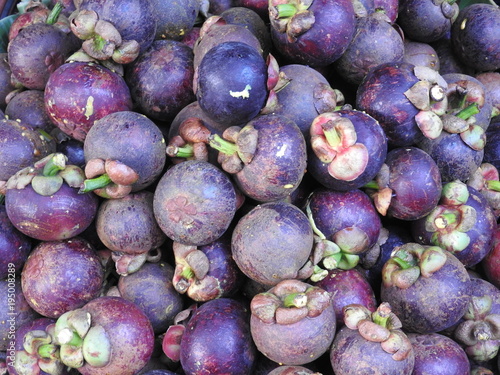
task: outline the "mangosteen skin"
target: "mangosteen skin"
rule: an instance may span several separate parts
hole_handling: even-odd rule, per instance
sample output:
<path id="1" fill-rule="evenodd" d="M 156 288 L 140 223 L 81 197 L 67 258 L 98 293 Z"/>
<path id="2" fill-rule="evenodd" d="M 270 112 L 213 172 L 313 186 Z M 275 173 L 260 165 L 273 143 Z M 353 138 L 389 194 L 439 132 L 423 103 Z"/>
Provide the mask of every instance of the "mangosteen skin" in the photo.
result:
<path id="1" fill-rule="evenodd" d="M 138 180 L 132 184 L 132 192 L 136 192 L 152 185 L 162 173 L 166 163 L 166 144 L 162 132 L 154 122 L 144 115 L 133 111 L 120 111 L 111 113 L 96 121 L 89 131 L 84 143 L 84 153 L 86 162 L 95 158 L 116 160 L 126 165 L 139 174 Z"/>
<path id="2" fill-rule="evenodd" d="M 464 265 L 450 252 L 444 251 L 447 259 L 443 267 L 428 277 L 420 276 L 415 283 L 405 289 L 400 288 L 395 285 L 387 286 L 382 282 L 380 294 L 381 300 L 389 303 L 393 311 L 403 323 L 403 328 L 406 332 L 423 333 L 432 333 L 442 331 L 454 325 L 465 313 L 471 297 L 470 286 L 470 278 Z"/>
<path id="3" fill-rule="evenodd" d="M 72 239 L 61 241 L 42 241 L 32 251 L 26 262 L 21 275 L 22 290 L 29 305 L 41 315 L 52 318 L 56 318 L 68 311 L 81 307 L 90 301 L 99 296 L 103 285 L 104 273 L 100 260 L 91 244 L 82 238 L 76 237 Z"/>
<path id="4" fill-rule="evenodd" d="M 186 326 L 180 345 L 180 361 L 182 368 L 187 375 L 218 374 L 251 375 L 254 367 L 257 350 L 251 338 L 248 307 L 241 302 L 230 298 L 218 298 L 204 303 L 196 309 Z"/>
<path id="5" fill-rule="evenodd" d="M 389 146 L 411 146 L 421 140 L 424 136 L 415 121 L 415 117 L 419 111 L 407 98 L 404 93 L 420 80 L 413 73 L 414 65 L 402 62 L 398 63 L 387 63 L 381 64 L 369 71 L 362 82 L 358 86 L 356 94 L 356 108 L 361 111 L 364 111 L 379 121 L 388 139 Z"/>
<path id="6" fill-rule="evenodd" d="M 36 23 L 23 28 L 11 42 L 9 42 L 7 49 L 9 63 L 13 77 L 27 89 L 31 89 L 44 90 L 50 76 L 57 68 L 64 64 L 67 57 L 76 49 L 70 36 L 57 27 L 44 23 Z"/>
<path id="7" fill-rule="evenodd" d="M 132 110 L 133 105 L 129 88 L 121 76 L 99 64 L 75 61 L 63 64 L 50 75 L 44 93 L 44 97 L 47 113 L 54 124 L 65 133 L 75 139 L 83 142 L 96 121 L 111 113 Z"/>
<path id="8" fill-rule="evenodd" d="M 415 359 L 413 349 L 405 360 L 398 361 L 394 360 L 391 354 L 384 351 L 379 342 L 372 342 L 367 340 L 360 335 L 359 331 L 343 326 L 336 334 L 330 352 L 330 359 L 333 370 L 336 375 L 349 375 L 368 374 L 370 373 L 380 375 L 412 375 Z"/>
<path id="9" fill-rule="evenodd" d="M 87 363 L 77 369 L 83 375 L 105 375 L 112 374 L 131 375 L 135 374 L 147 364 L 153 354 L 154 344 L 154 333 L 150 321 L 141 309 L 133 303 L 120 297 L 104 296 L 93 299 L 81 308 L 91 314 L 91 327 L 98 325 L 102 326 L 110 339 L 111 345 L 111 357 L 110 362 L 102 367 L 94 367 Z"/>
<path id="10" fill-rule="evenodd" d="M 24 90 L 14 95 L 9 101 L 5 109 L 5 115 L 12 120 L 18 120 L 25 126 L 29 126 L 35 129 L 40 129 L 48 133 L 51 133 L 55 126 L 50 119 L 45 108 L 44 93 L 42 90 Z"/>
<path id="11" fill-rule="evenodd" d="M 415 355 L 415 361 L 413 374 L 418 375 L 428 374 L 439 375 L 446 375 L 450 374 L 459 375 L 470 375 L 470 366 L 468 357 L 463 348 L 455 341 L 448 337 L 438 333 L 419 334 L 410 332 L 407 336 L 412 344 Z"/>
<path id="12" fill-rule="evenodd" d="M 460 11 L 451 29 L 451 40 L 453 50 L 461 62 L 477 71 L 494 71 L 500 68 L 500 39 L 498 35 L 498 29 L 500 25 L 500 10 L 498 5 L 476 3 L 478 4 L 471 4 Z"/>
<path id="13" fill-rule="evenodd" d="M 297 278 L 299 271 L 307 261 L 313 246 L 313 231 L 306 215 L 297 206 L 281 201 L 265 203 L 254 207 L 238 221 L 232 232 L 231 246 L 234 260 L 245 275 L 258 282 L 267 285 L 275 285 L 283 280 Z"/>
<path id="14" fill-rule="evenodd" d="M 160 227 L 169 238 L 180 243 L 194 246 L 205 245 L 214 241 L 222 236 L 228 228 L 235 214 L 237 205 L 236 194 L 233 184 L 228 175 L 216 166 L 208 162 L 192 160 L 187 161 L 174 165 L 167 170 L 159 180 L 154 193 L 153 208 L 156 219 Z"/>
<path id="15" fill-rule="evenodd" d="M 193 52 L 191 48 L 180 42 L 172 40 L 155 40 L 150 47 L 126 68 L 125 79 L 130 89 L 131 95 L 138 111 L 152 119 L 169 123 L 183 107 L 196 100 L 193 88 L 194 67 L 193 62 Z"/>
<path id="16" fill-rule="evenodd" d="M 245 123 L 256 117 L 264 106 L 267 96 L 267 68 L 264 58 L 256 49 L 242 42 L 223 42 L 210 49 L 203 58 L 195 73 L 195 92 L 198 103 L 205 113 L 216 122 L 235 125 Z"/>

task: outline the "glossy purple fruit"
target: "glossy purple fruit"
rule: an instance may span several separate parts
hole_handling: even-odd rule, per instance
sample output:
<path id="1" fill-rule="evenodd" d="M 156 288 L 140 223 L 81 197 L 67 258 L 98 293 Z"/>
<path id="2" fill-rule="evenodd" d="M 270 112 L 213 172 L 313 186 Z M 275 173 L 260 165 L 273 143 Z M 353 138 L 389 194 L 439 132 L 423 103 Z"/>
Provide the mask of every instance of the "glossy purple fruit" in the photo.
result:
<path id="1" fill-rule="evenodd" d="M 494 71 L 500 67 L 500 37 L 498 33 L 498 29 L 500 25 L 500 9 L 497 5 L 491 4 L 471 4 L 461 10 L 451 29 L 451 38 L 453 49 L 462 63 L 474 69 L 480 71 Z"/>
<path id="2" fill-rule="evenodd" d="M 186 375 L 195 375 L 223 373 L 238 375 L 252 375 L 256 353 L 256 349 L 250 335 L 249 312 L 248 307 L 241 302 L 228 298 L 220 298 L 206 302 L 197 308 L 187 324 L 180 345 L 180 362 Z"/>
<path id="3" fill-rule="evenodd" d="M 147 364 L 152 355 L 154 347 L 154 333 L 150 322 L 144 312 L 135 304 L 120 297 L 113 297 L 105 296 L 93 299 L 80 309 L 70 311 L 64 316 L 57 319 L 55 334 L 61 347 L 75 345 L 81 349 L 76 356 L 69 350 L 63 350 L 61 354 L 61 360 L 73 367 L 78 367 L 78 372 L 84 375 L 134 375 Z M 82 335 L 78 343 L 70 341 L 76 336 Z M 85 320 L 90 320 L 90 324 L 86 325 Z"/>
<path id="4" fill-rule="evenodd" d="M 18 120 L 25 126 L 29 126 L 36 129 L 40 129 L 49 133 L 53 130 L 55 126 L 50 119 L 45 108 L 44 95 L 44 90 L 25 90 L 18 93 L 11 98 L 5 109 L 5 115 L 12 120 Z"/>
<path id="5" fill-rule="evenodd" d="M 424 333 L 438 332 L 453 326 L 463 315 L 467 309 L 471 297 L 470 284 L 470 278 L 464 265 L 451 253 L 436 246 L 425 246 L 414 243 L 407 243 L 395 249 L 391 257 L 386 263 L 382 272 L 381 300 L 389 303 L 392 307 L 394 313 L 398 316 L 407 332 Z"/>
<path id="6" fill-rule="evenodd" d="M 492 250 L 494 232 L 497 225 L 496 218 L 490 205 L 484 196 L 474 188 L 458 181 L 454 181 L 443 186 L 443 193 L 439 203 L 433 211 L 428 215 L 411 223 L 412 234 L 416 242 L 427 245 L 437 245 L 452 253 L 468 268 L 475 266 Z"/>
<path id="7" fill-rule="evenodd" d="M 132 98 L 138 111 L 152 119 L 169 123 L 183 107 L 196 100 L 193 90 L 193 79 L 194 73 L 192 49 L 183 43 L 171 40 L 159 40 L 153 42 L 151 46 L 126 68 L 125 79 L 130 89 Z"/>
<path id="8" fill-rule="evenodd" d="M 419 334 L 411 332 L 408 336 L 414 349 L 415 357 L 415 363 L 413 373 L 415 375 L 422 375 L 426 374 L 443 375 L 453 374 L 460 375 L 466 375 L 470 374 L 469 361 L 465 352 L 461 346 L 455 341 L 448 337 L 438 333 Z"/>
<path id="9" fill-rule="evenodd" d="M 268 285 L 274 285 L 283 280 L 301 278 L 301 269 L 306 265 L 313 246 L 313 231 L 306 215 L 298 208 L 292 204 L 281 201 L 265 203 L 254 207 L 238 221 L 232 232 L 232 249 L 233 257 L 241 271 L 250 278 L 260 283 Z"/>
<path id="10" fill-rule="evenodd" d="M 209 162 L 189 160 L 173 166 L 161 177 L 155 189 L 153 205 L 154 214 L 160 227 L 168 237 L 175 241 L 185 244 L 198 246 L 207 244 L 221 237 L 228 228 L 236 212 L 236 193 L 230 178 L 220 169 Z"/>
<path id="11" fill-rule="evenodd" d="M 93 247 L 84 239 L 77 237 L 69 240 L 40 242 L 32 251 L 25 264 L 21 277 L 23 292 L 27 301 L 33 309 L 43 316 L 55 318 L 70 310 L 81 307 L 86 303 L 95 298 L 100 294 L 104 279 L 104 272 L 99 258 Z"/>
<path id="12" fill-rule="evenodd" d="M 308 170 L 315 179 L 322 185 L 328 188 L 339 191 L 346 191 L 361 188 L 376 176 L 383 164 L 387 155 L 387 139 L 381 124 L 371 116 L 361 111 L 353 110 L 341 110 L 317 116 L 310 125 L 311 144 L 309 148 L 308 159 Z"/>
<path id="13" fill-rule="evenodd" d="M 267 68 L 265 60 L 256 49 L 242 42 L 225 42 L 219 44 L 208 51 L 200 63 L 195 74 L 195 94 L 200 106 L 213 120 L 223 123 L 239 124 L 245 123 L 255 117 L 264 106 L 267 95 Z"/>
<path id="14" fill-rule="evenodd" d="M 343 308 L 348 305 L 353 304 L 361 304 L 371 311 L 375 311 L 377 307 L 377 301 L 373 289 L 362 272 L 355 268 L 348 270 L 343 270 L 337 269 L 329 270 L 327 276 L 318 282 L 313 284 L 331 293 L 338 327 L 343 324 Z"/>
<path id="15" fill-rule="evenodd" d="M 84 141 L 90 128 L 94 125 L 95 121 L 113 112 L 132 110 L 132 104 L 130 90 L 121 76 L 99 64 L 83 62 L 73 62 L 61 65 L 50 77 L 44 92 L 46 108 L 50 118 L 63 132 L 80 141 Z"/>
<path id="16" fill-rule="evenodd" d="M 310 2 L 270 2 L 269 15 L 271 23 L 271 35 L 275 49 L 290 63 L 297 63 L 317 67 L 326 66 L 334 62 L 344 53 L 354 36 L 356 21 L 352 2 L 344 1 L 321 0 Z"/>
<path id="17" fill-rule="evenodd" d="M 117 285 L 121 296 L 126 299 L 134 303 L 142 309 L 148 317 L 152 325 L 154 332 L 158 334 L 164 333 L 169 326 L 173 323 L 175 317 L 183 308 L 184 304 L 184 300 L 181 296 L 175 289 L 172 283 L 174 268 L 166 262 L 161 261 L 157 263 L 147 262 L 137 271 L 129 275 L 120 277 Z"/>

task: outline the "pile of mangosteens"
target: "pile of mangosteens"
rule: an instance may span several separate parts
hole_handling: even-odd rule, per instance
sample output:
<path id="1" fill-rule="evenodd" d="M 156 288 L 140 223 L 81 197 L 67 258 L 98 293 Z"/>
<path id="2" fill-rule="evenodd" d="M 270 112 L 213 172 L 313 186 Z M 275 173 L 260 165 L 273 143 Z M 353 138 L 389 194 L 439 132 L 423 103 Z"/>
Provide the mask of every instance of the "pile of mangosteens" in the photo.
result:
<path id="1" fill-rule="evenodd" d="M 0 374 L 21 375 L 360 375 L 443 375 L 496 374 L 500 373 L 500 83 L 500 8 L 496 3 L 434 0 L 22 0 L 9 20 L 0 66 Z"/>

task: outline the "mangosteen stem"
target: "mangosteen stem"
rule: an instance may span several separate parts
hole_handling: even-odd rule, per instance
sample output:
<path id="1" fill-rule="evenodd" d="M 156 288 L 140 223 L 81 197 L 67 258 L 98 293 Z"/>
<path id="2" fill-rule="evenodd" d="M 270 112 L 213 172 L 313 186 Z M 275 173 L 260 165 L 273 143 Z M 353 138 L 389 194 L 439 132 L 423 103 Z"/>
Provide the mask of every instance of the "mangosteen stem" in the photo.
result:
<path id="1" fill-rule="evenodd" d="M 480 112 L 479 108 L 477 103 L 474 103 L 459 111 L 455 116 L 461 119 L 466 120 L 470 118 L 472 116 Z"/>
<path id="2" fill-rule="evenodd" d="M 374 180 L 373 180 L 363 185 L 363 188 L 377 190 L 381 189 L 380 188 L 379 184 Z"/>
<path id="3" fill-rule="evenodd" d="M 495 192 L 500 192 L 500 181 L 496 180 L 487 180 L 486 182 L 485 180 L 485 185 L 488 190 L 497 191 Z M 1 200 L 0 202 L 1 204 Z"/>
<path id="4" fill-rule="evenodd" d="M 295 5 L 291 4 L 278 4 L 275 8 L 278 14 L 277 18 L 289 18 L 293 16 L 297 13 L 297 8 Z"/>
<path id="5" fill-rule="evenodd" d="M 383 316 L 377 313 L 374 313 L 372 316 L 373 322 L 383 327 L 387 328 L 390 320 L 390 316 Z"/>
<path id="6" fill-rule="evenodd" d="M 183 279 L 189 280 L 194 278 L 195 276 L 195 274 L 192 268 L 188 267 L 184 267 L 184 268 L 180 275 Z"/>
<path id="7" fill-rule="evenodd" d="M 101 175 L 92 179 L 88 179 L 84 180 L 83 186 L 81 188 L 79 192 L 80 193 L 87 193 L 93 191 L 97 189 L 103 188 L 110 184 L 112 181 L 108 174 L 105 173 Z"/>
<path id="8" fill-rule="evenodd" d="M 449 225 L 457 222 L 457 217 L 455 214 L 451 213 L 444 213 L 436 217 L 436 218 L 434 222 L 437 228 L 442 229 L 448 226 Z"/>
<path id="9" fill-rule="evenodd" d="M 191 158 L 194 156 L 193 147 L 192 145 L 186 145 L 181 147 L 175 146 L 168 146 L 167 154 L 172 157 L 183 158 Z"/>
<path id="10" fill-rule="evenodd" d="M 307 302 L 307 297 L 305 293 L 298 292 L 296 293 L 292 293 L 288 295 L 284 298 L 283 303 L 285 307 L 302 307 L 306 306 Z"/>
<path id="11" fill-rule="evenodd" d="M 238 152 L 238 148 L 236 144 L 226 140 L 217 134 L 214 134 L 209 137 L 209 146 L 222 153 L 228 155 L 232 155 Z"/>
<path id="12" fill-rule="evenodd" d="M 39 347 L 37 352 L 40 358 L 49 359 L 54 360 L 52 359 L 57 359 L 59 358 L 58 351 L 58 346 L 54 344 L 44 344 Z"/>
<path id="13" fill-rule="evenodd" d="M 393 257 L 392 260 L 396 263 L 403 269 L 408 269 L 412 267 L 408 262 L 398 257 Z"/>
<path id="14" fill-rule="evenodd" d="M 335 147 L 339 146 L 341 143 L 341 137 L 335 127 L 331 126 L 323 126 L 323 129 L 325 137 L 327 141 L 330 146 Z M 327 124 L 328 123 L 324 124 L 327 125 Z"/>
<path id="15" fill-rule="evenodd" d="M 64 154 L 58 153 L 51 158 L 49 160 L 45 165 L 43 169 L 43 175 L 47 177 L 53 176 L 57 175 L 60 171 L 64 170 L 66 166 L 66 158 Z"/>
<path id="16" fill-rule="evenodd" d="M 57 22 L 57 20 L 63 8 L 63 5 L 59 2 L 57 2 L 54 6 L 47 18 L 46 23 L 50 25 L 52 25 Z"/>

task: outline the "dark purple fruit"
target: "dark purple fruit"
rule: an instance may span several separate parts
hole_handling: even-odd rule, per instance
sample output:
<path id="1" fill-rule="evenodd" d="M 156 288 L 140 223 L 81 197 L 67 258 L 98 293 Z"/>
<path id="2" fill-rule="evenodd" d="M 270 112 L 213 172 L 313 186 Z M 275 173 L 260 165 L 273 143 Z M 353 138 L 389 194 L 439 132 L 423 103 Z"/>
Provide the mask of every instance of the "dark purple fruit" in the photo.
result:
<path id="1" fill-rule="evenodd" d="M 162 0 L 150 0 L 154 10 L 154 15 L 156 19 L 156 27 L 155 40 L 165 39 L 174 40 L 180 40 L 191 31 L 194 26 L 200 9 L 200 3 L 195 0 L 185 0 L 178 2 L 166 2 Z"/>
<path id="2" fill-rule="evenodd" d="M 260 110 L 264 107 L 267 96 L 267 68 L 265 60 L 256 49 L 242 42 L 224 42 L 210 49 L 205 55 L 197 69 L 195 80 L 195 94 L 200 106 L 210 118 L 221 123 L 229 123 L 233 125 L 245 123 L 249 121 L 259 114 Z"/>
<path id="3" fill-rule="evenodd" d="M 250 334 L 249 313 L 248 308 L 241 302 L 228 298 L 219 298 L 204 303 L 198 307 L 188 322 L 180 343 L 180 360 L 183 370 L 187 375 L 220 374 L 248 375 L 252 374 L 256 355 L 256 350 Z"/>
<path id="4" fill-rule="evenodd" d="M 27 301 L 33 309 L 43 316 L 55 318 L 70 310 L 78 308 L 100 295 L 104 279 L 104 274 L 100 260 L 92 246 L 84 239 L 76 237 L 68 240 L 40 242 L 32 251 L 25 264 L 21 277 L 23 292 Z"/>
<path id="5" fill-rule="evenodd" d="M 121 76 L 99 64 L 83 62 L 70 62 L 62 65 L 51 74 L 44 92 L 47 112 L 52 121 L 65 133 L 79 141 L 83 141 L 94 122 L 111 113 L 132 109 L 132 102 L 129 88 Z"/>
<path id="6" fill-rule="evenodd" d="M 48 133 L 50 133 L 55 127 L 47 113 L 45 106 L 44 95 L 44 91 L 40 90 L 24 90 L 11 97 L 5 109 L 5 114 L 9 119 L 20 121 L 25 126 L 29 126 L 35 129 L 40 129 Z"/>

